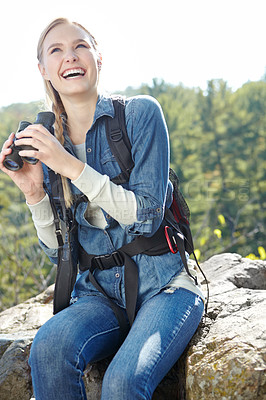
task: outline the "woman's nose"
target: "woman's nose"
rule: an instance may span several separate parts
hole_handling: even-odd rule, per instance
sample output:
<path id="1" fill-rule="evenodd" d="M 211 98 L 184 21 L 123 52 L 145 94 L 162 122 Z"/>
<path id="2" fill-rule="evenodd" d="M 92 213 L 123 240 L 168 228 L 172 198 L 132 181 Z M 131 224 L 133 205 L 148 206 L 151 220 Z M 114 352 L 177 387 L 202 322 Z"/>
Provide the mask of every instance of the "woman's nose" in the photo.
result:
<path id="1" fill-rule="evenodd" d="M 76 52 L 70 51 L 66 54 L 65 58 L 66 62 L 72 62 L 77 61 L 78 58 L 76 54 L 74 53 Z"/>

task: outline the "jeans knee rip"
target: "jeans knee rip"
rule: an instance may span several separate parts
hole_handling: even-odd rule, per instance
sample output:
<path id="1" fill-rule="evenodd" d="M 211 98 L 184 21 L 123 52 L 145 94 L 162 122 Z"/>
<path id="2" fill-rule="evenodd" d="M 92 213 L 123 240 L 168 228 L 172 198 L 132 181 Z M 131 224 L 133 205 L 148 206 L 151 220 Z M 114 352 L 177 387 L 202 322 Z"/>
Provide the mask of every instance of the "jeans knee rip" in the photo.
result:
<path id="1" fill-rule="evenodd" d="M 164 293 L 172 294 L 179 288 L 175 287 L 170 287 L 166 289 L 165 288 Z"/>

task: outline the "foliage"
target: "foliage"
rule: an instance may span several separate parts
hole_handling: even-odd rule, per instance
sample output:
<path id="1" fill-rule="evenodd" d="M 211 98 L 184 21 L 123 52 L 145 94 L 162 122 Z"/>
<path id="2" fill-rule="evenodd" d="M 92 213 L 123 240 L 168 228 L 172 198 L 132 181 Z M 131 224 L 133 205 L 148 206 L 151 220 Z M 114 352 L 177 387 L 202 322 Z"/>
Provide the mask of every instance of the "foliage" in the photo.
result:
<path id="1" fill-rule="evenodd" d="M 129 88 L 123 94 L 130 96 L 137 94 L 148 94 L 157 98 L 163 109 L 169 131 L 171 148 L 171 165 L 179 175 L 182 191 L 191 209 L 191 223 L 197 256 L 204 260 L 214 254 L 225 252 L 235 252 L 253 259 L 265 259 L 266 193 L 266 144 L 266 118 L 265 114 L 266 94 L 266 81 L 248 82 L 234 93 L 223 80 L 210 80 L 206 92 L 196 88 L 187 88 L 181 85 L 174 86 L 154 78 L 152 86 L 144 85 L 137 89 Z M 23 197 L 7 176 L 0 172 L 0 282 L 1 290 L 0 309 L 8 307 L 36 294 L 53 282 L 55 271 L 39 247 L 36 233 Z M 23 119 L 34 121 L 36 115 L 41 109 L 41 103 L 15 104 L 0 110 L 0 146 L 4 141 L 9 133 L 16 130 L 18 122 Z"/>
<path id="2" fill-rule="evenodd" d="M 0 172 L 0 310 L 19 303 L 41 292 L 54 281 L 55 269 L 40 248 L 36 234 L 28 208 L 25 203 L 24 197 L 6 174 Z M 15 131 L 19 121 L 23 119 L 34 121 L 36 114 L 40 111 L 40 107 L 39 103 L 31 103 L 29 104 L 15 104 L 1 110 L 0 115 L 0 139 L 1 147 L 11 131 Z"/>

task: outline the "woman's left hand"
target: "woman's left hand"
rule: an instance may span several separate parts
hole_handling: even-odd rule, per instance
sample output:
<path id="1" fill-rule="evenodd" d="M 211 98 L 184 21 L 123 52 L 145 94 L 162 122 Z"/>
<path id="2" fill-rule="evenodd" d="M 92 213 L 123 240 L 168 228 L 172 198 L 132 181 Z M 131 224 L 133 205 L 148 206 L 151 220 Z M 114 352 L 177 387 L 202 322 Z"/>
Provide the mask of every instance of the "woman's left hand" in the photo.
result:
<path id="1" fill-rule="evenodd" d="M 36 158 L 42 162 L 55 172 L 72 180 L 77 179 L 84 167 L 84 163 L 83 163 L 75 157 L 68 153 L 56 138 L 42 125 L 38 124 L 34 124 L 29 126 L 24 130 L 16 134 L 17 139 L 15 143 L 17 145 L 30 145 L 37 150 L 21 150 L 19 153 L 20 156 L 32 157 Z"/>

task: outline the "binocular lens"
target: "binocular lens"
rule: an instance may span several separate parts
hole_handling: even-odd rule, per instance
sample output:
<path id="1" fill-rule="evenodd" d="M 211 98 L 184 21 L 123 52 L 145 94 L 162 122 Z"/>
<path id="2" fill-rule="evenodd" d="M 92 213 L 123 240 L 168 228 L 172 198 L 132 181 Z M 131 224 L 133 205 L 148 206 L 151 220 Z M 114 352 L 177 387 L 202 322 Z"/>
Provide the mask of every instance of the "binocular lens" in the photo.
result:
<path id="1" fill-rule="evenodd" d="M 39 160 L 33 157 L 22 157 L 24 161 L 25 161 L 30 164 L 35 165 L 38 161 Z"/>
<path id="2" fill-rule="evenodd" d="M 15 161 L 11 159 L 5 159 L 4 162 L 5 167 L 10 170 L 12 171 L 16 171 L 20 169 L 22 166 L 21 166 Z M 21 164 L 23 165 L 23 163 Z"/>

